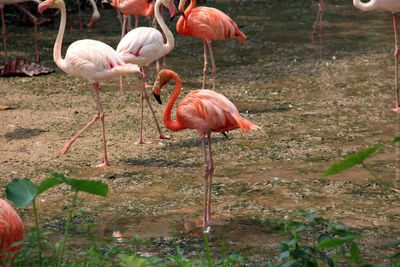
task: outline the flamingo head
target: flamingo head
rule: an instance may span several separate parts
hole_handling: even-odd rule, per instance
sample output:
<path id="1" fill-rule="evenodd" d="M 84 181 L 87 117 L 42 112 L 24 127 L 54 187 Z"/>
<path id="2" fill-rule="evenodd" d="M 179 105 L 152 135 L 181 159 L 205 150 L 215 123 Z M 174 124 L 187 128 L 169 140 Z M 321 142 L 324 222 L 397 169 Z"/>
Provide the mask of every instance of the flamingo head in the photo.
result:
<path id="1" fill-rule="evenodd" d="M 63 5 L 65 8 L 65 4 L 63 0 L 47 0 L 39 4 L 38 9 L 41 14 L 44 10 L 45 10 L 49 8 L 58 9 L 60 9 Z"/>
<path id="2" fill-rule="evenodd" d="M 160 99 L 161 88 L 172 78 L 171 75 L 170 70 L 164 69 L 160 71 L 158 73 L 155 81 L 153 87 L 153 94 L 157 101 L 161 104 L 162 104 L 161 97 Z"/>
<path id="3" fill-rule="evenodd" d="M 183 14 L 185 7 L 186 2 L 187 4 L 187 0 L 180 0 L 179 3 L 178 8 L 179 12 L 182 12 Z"/>
<path id="4" fill-rule="evenodd" d="M 169 9 L 171 21 L 176 15 L 177 13 L 177 10 L 173 0 L 162 0 L 161 3 L 163 5 Z"/>

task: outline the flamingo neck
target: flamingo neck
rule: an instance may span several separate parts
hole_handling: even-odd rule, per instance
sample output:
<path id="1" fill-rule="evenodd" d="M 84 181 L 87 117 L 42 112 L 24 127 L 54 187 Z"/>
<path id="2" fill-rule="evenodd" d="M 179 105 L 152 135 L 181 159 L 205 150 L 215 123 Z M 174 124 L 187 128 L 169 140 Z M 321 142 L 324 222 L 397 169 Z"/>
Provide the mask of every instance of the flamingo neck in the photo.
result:
<path id="1" fill-rule="evenodd" d="M 357 8 L 358 8 L 363 11 L 370 11 L 374 10 L 379 9 L 379 1 L 375 0 L 370 0 L 370 1 L 365 3 L 360 0 L 353 0 L 353 5 Z"/>
<path id="2" fill-rule="evenodd" d="M 63 1 L 60 7 L 61 14 L 61 18 L 59 30 L 54 46 L 53 53 L 53 58 L 56 64 L 60 69 L 65 70 L 66 66 L 64 59 L 62 58 L 61 51 L 63 38 L 65 30 L 66 22 L 66 10 L 64 2 Z"/>
<path id="3" fill-rule="evenodd" d="M 196 4 L 196 0 L 191 0 L 191 1 L 189 5 L 184 12 L 186 18 L 187 17 L 188 17 L 192 10 L 195 6 Z"/>
<path id="4" fill-rule="evenodd" d="M 155 17 L 163 32 L 166 37 L 166 42 L 167 43 L 163 44 L 164 53 L 166 54 L 170 52 L 174 47 L 174 42 L 175 44 L 174 38 L 172 33 L 167 26 L 163 18 L 160 13 L 160 7 L 161 3 L 159 0 L 157 1 L 156 1 L 154 9 Z"/>
<path id="5" fill-rule="evenodd" d="M 182 85 L 181 80 L 177 74 L 175 73 L 170 73 L 170 78 L 174 79 L 175 83 L 175 88 L 163 112 L 163 121 L 166 127 L 171 130 L 173 131 L 177 131 L 186 128 L 184 127 L 183 127 L 178 119 L 178 117 L 176 121 L 172 121 L 171 118 L 171 113 L 175 103 L 181 91 Z"/>

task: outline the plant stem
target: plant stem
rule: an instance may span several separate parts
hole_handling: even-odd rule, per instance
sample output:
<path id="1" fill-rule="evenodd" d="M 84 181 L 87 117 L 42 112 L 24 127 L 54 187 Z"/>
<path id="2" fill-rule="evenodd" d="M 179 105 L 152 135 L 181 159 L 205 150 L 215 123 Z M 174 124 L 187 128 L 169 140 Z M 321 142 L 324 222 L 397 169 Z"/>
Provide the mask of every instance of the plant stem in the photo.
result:
<path id="1" fill-rule="evenodd" d="M 61 249 L 59 259 L 57 266 L 61 266 L 65 247 L 66 240 L 68 235 L 70 223 L 71 223 L 72 215 L 74 209 L 76 205 L 76 202 L 79 190 L 76 190 L 73 198 L 71 207 L 69 211 L 68 218 L 66 225 L 64 236 L 61 242 Z"/>
<path id="2" fill-rule="evenodd" d="M 400 198 L 385 182 L 378 177 L 368 165 L 363 162 L 361 164 L 363 168 L 365 168 L 375 179 L 379 184 L 392 194 L 397 201 L 400 202 Z"/>
<path id="3" fill-rule="evenodd" d="M 35 202 L 35 198 L 33 201 L 33 208 L 35 223 L 36 227 L 37 239 L 39 251 L 39 259 L 38 266 L 40 267 L 41 265 L 42 255 L 41 238 L 41 234 L 39 228 L 38 219 L 37 210 Z"/>

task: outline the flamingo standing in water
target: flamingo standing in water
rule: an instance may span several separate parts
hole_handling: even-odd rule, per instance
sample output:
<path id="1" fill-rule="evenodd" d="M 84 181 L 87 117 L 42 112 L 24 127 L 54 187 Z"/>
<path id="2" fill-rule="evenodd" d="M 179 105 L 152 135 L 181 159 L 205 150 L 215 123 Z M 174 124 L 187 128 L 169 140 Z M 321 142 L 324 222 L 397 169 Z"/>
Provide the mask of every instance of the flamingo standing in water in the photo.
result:
<path id="1" fill-rule="evenodd" d="M 4 264 L 9 261 L 9 256 L 6 254 L 11 254 L 11 255 L 20 249 L 22 245 L 15 246 L 9 249 L 10 245 L 22 239 L 24 235 L 24 226 L 19 216 L 13 208 L 6 200 L 0 199 L 0 236 L 1 240 L 0 245 L 0 253 L 3 254 L 0 258 L 1 258 L 1 263 Z M 14 259 L 15 255 L 13 255 L 11 259 L 11 266 Z"/>
<path id="2" fill-rule="evenodd" d="M 200 37 L 203 41 L 204 51 L 204 64 L 202 89 L 206 88 L 205 87 L 206 73 L 208 72 L 207 51 L 207 45 L 208 47 L 212 65 L 212 80 L 213 88 L 215 91 L 215 82 L 216 70 L 212 48 L 211 44 L 212 40 L 224 40 L 228 38 L 236 38 L 246 44 L 246 35 L 239 30 L 237 25 L 229 16 L 217 9 L 203 6 L 195 7 L 196 0 L 192 0 L 186 10 L 184 10 L 185 5 L 188 0 L 180 0 L 178 10 L 184 13 L 177 22 L 176 29 L 178 33 L 184 36 Z"/>
<path id="3" fill-rule="evenodd" d="M 147 85 L 146 80 L 148 65 L 152 62 L 169 53 L 174 47 L 174 38 L 172 33 L 168 28 L 163 18 L 160 13 L 160 8 L 161 4 L 165 6 L 169 9 L 171 18 L 175 16 L 177 12 L 176 8 L 172 0 L 157 0 L 154 7 L 155 17 L 166 37 L 167 42 L 165 44 L 161 32 L 154 28 L 150 27 L 141 27 L 133 29 L 124 36 L 118 45 L 116 50 L 125 62 L 136 64 L 141 67 L 143 74 L 143 85 L 141 95 L 141 116 L 140 137 L 137 144 L 143 144 L 142 136 L 143 114 L 143 100 L 146 99 L 151 111 L 159 133 L 160 138 L 164 139 L 168 139 L 171 137 L 162 133 L 150 103 L 149 98 L 145 89 Z"/>
<path id="4" fill-rule="evenodd" d="M 371 0 L 365 3 L 360 0 L 353 0 L 353 5 L 363 11 L 383 10 L 391 12 L 392 14 L 394 30 L 395 40 L 395 49 L 394 53 L 395 61 L 395 79 L 396 101 L 396 107 L 391 110 L 396 111 L 394 112 L 400 111 L 400 96 L 398 80 L 398 59 L 399 53 L 398 40 L 397 17 L 397 12 L 400 12 L 400 0 Z"/>
<path id="5" fill-rule="evenodd" d="M 38 3 L 39 4 L 41 3 L 40 0 L 0 0 L 0 6 L 2 25 L 3 45 L 4 46 L 5 58 L 6 63 L 8 62 L 7 47 L 6 42 L 7 38 L 6 33 L 6 26 L 4 16 L 4 6 L 7 5 L 11 4 L 15 4 L 32 19 L 34 24 L 35 30 L 34 36 L 35 44 L 36 60 L 38 64 L 40 61 L 40 57 L 38 49 L 37 38 L 37 27 L 38 19 L 20 4 L 20 3 L 28 1 L 34 1 Z"/>
<path id="6" fill-rule="evenodd" d="M 322 41 L 322 24 L 323 6 L 323 0 L 320 0 L 319 7 L 318 11 L 317 16 L 314 23 L 311 38 L 312 43 L 314 42 L 314 38 L 316 33 L 316 29 L 319 24 L 319 36 L 320 44 Z"/>
<path id="7" fill-rule="evenodd" d="M 66 10 L 64 0 L 47 0 L 39 5 L 39 12 L 41 13 L 48 8 L 59 9 L 61 12 L 61 21 L 59 30 L 54 47 L 53 56 L 55 62 L 57 66 L 69 75 L 74 76 L 79 76 L 84 78 L 91 82 L 95 93 L 98 112 L 90 122 L 74 137 L 69 141 L 58 155 L 62 155 L 67 152 L 74 141 L 96 121 L 100 118 L 102 126 L 102 135 L 104 155 L 104 162 L 95 166 L 98 167 L 109 166 L 107 155 L 104 125 L 104 115 L 99 93 L 99 82 L 113 78 L 124 74 L 137 73 L 141 73 L 139 67 L 133 64 L 126 64 L 114 49 L 106 44 L 98 41 L 88 39 L 76 41 L 69 46 L 64 59 L 62 57 L 61 52 L 62 42 L 65 30 L 66 20 Z"/>
<path id="8" fill-rule="evenodd" d="M 175 88 L 163 112 L 163 121 L 166 127 L 173 131 L 178 131 L 186 129 L 196 129 L 201 139 L 205 170 L 204 175 L 205 188 L 204 193 L 204 207 L 203 228 L 207 231 L 209 230 L 208 226 L 211 219 L 210 211 L 211 205 L 211 193 L 212 177 L 214 169 L 211 146 L 211 132 L 223 132 L 233 130 L 239 128 L 241 129 L 247 141 L 250 149 L 250 145 L 247 134 L 249 130 L 259 130 L 269 139 L 266 133 L 260 127 L 249 121 L 241 117 L 235 105 L 224 96 L 211 90 L 196 90 L 189 93 L 182 99 L 178 105 L 176 113 L 176 120 L 172 122 L 171 116 L 172 109 L 181 91 L 182 86 L 180 77 L 174 72 L 167 69 L 163 69 L 158 74 L 153 87 L 153 93 L 158 102 L 161 104 L 160 93 L 163 86 L 172 78 L 175 82 Z M 209 163 L 207 157 L 207 151 L 205 141 L 207 135 L 208 143 Z"/>

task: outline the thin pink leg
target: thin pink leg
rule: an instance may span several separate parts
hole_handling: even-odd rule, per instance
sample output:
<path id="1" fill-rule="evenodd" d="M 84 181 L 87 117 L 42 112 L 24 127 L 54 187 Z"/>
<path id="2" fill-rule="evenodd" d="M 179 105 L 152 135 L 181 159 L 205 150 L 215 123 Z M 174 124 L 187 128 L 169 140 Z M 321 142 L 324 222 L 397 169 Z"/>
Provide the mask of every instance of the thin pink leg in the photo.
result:
<path id="1" fill-rule="evenodd" d="M 209 224 L 208 221 L 208 196 L 209 182 L 208 184 L 209 172 L 209 167 L 207 158 L 207 154 L 205 142 L 205 138 L 203 135 L 201 138 L 203 155 L 204 165 L 204 202 L 203 209 L 204 213 L 203 218 L 203 228 L 206 232 L 208 229 Z"/>
<path id="2" fill-rule="evenodd" d="M 320 44 L 322 41 L 322 22 L 323 4 L 323 0 L 320 0 L 319 8 L 317 16 L 313 26 L 313 32 L 312 30 L 311 40 L 313 44 L 314 40 L 314 39 L 316 31 L 316 28 L 319 24 L 319 34 Z"/>
<path id="3" fill-rule="evenodd" d="M 35 31 L 34 36 L 35 44 L 36 60 L 38 64 L 40 61 L 40 57 L 38 48 L 37 37 L 37 29 L 38 19 L 26 9 L 21 5 L 19 4 L 16 5 L 32 19 L 34 23 Z"/>
<path id="4" fill-rule="evenodd" d="M 82 16 L 80 6 L 80 0 L 77 0 L 78 8 L 78 14 L 80 26 L 80 28 L 79 26 L 80 30 L 83 30 L 82 20 Z"/>
<path id="5" fill-rule="evenodd" d="M 142 137 L 143 123 L 143 102 L 146 94 L 145 87 L 145 76 L 143 73 L 142 78 L 142 88 L 140 97 L 141 105 L 140 123 L 140 129 L 139 140 L 134 144 L 151 144 L 151 142 L 144 142 Z M 142 68 L 141 67 L 141 72 L 144 73 Z"/>
<path id="6" fill-rule="evenodd" d="M 3 43 L 5 55 L 5 60 L 6 64 L 8 61 L 7 48 L 6 41 L 7 43 L 6 32 L 6 26 L 4 18 L 4 8 L 1 8 L 1 13 L 2 27 Z"/>
<path id="7" fill-rule="evenodd" d="M 395 80 L 396 100 L 396 107 L 391 111 L 396 111 L 394 112 L 400 111 L 400 95 L 398 81 L 398 58 L 399 54 L 398 41 L 398 37 L 397 18 L 397 14 L 395 13 L 393 13 L 393 20 L 395 39 L 395 49 L 394 53 L 395 61 Z"/>
<path id="8" fill-rule="evenodd" d="M 207 43 L 209 50 L 209 52 L 212 64 L 212 80 L 213 90 L 215 90 L 215 85 L 216 73 L 216 69 L 217 71 L 214 59 L 212 47 L 211 42 L 210 42 L 208 43 Z"/>
<path id="9" fill-rule="evenodd" d="M 212 178 L 214 170 L 213 158 L 212 157 L 211 139 L 211 135 L 210 133 L 207 135 L 208 139 L 209 159 L 210 163 L 209 168 L 209 173 L 208 192 L 208 202 L 207 200 L 208 205 L 207 212 L 207 220 L 209 224 L 211 221 L 211 217 L 210 213 L 211 209 L 211 196 L 212 182 Z"/>
<path id="10" fill-rule="evenodd" d="M 125 36 L 126 30 L 126 25 L 128 16 L 124 14 L 123 17 L 122 30 L 121 35 L 121 39 Z"/>
<path id="11" fill-rule="evenodd" d="M 97 113 L 90 122 L 71 139 L 60 152 L 59 154 L 60 156 L 65 154 L 69 150 L 71 146 L 79 136 L 85 132 L 93 123 L 99 119 L 101 119 L 102 123 L 102 128 L 104 156 L 104 162 L 100 164 L 96 165 L 96 167 L 98 167 L 109 166 L 106 149 L 105 135 L 104 126 L 104 115 L 100 100 L 98 84 L 96 83 L 92 83 L 96 96 L 96 100 L 98 111 Z"/>
<path id="12" fill-rule="evenodd" d="M 136 29 L 139 25 L 139 16 L 135 16 L 135 27 Z"/>
<path id="13" fill-rule="evenodd" d="M 207 54 L 207 45 L 205 41 L 203 39 L 204 53 L 204 60 L 203 77 L 203 81 L 201 89 L 205 89 L 206 75 L 208 71 L 208 67 Z"/>

